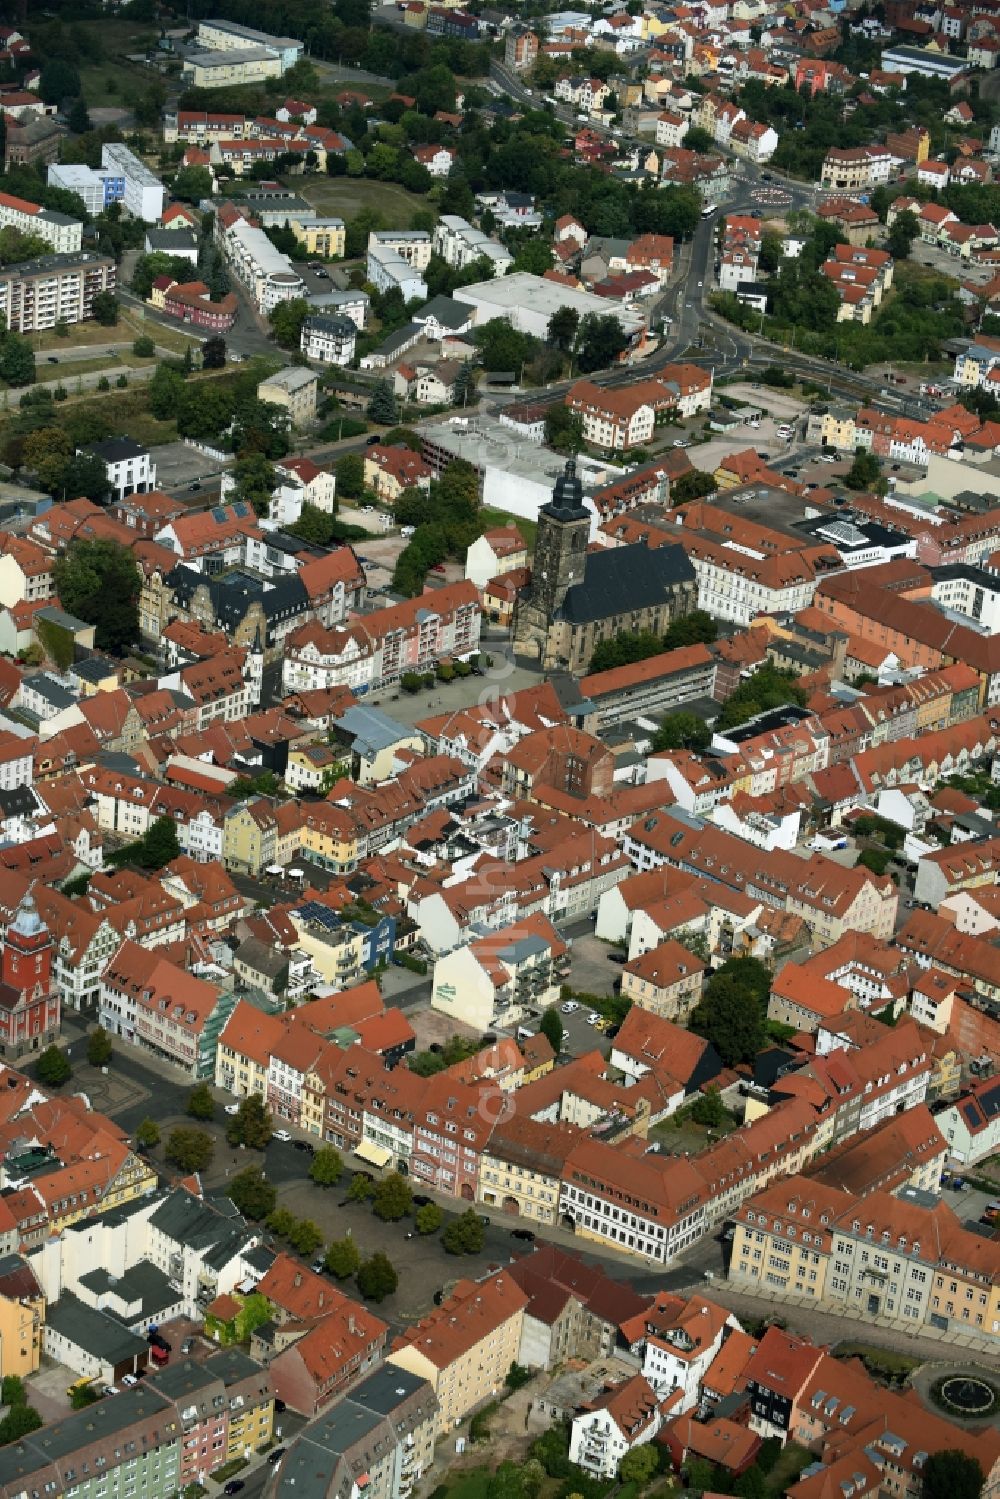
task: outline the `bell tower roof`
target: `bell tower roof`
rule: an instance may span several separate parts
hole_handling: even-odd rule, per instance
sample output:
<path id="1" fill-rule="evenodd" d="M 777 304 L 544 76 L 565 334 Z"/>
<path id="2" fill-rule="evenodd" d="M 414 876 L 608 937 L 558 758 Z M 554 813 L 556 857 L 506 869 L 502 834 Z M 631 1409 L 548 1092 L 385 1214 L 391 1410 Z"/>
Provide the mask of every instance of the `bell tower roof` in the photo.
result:
<path id="1" fill-rule="evenodd" d="M 583 503 L 583 495 L 582 484 L 577 474 L 575 460 L 571 457 L 567 462 L 563 472 L 557 479 L 550 502 L 544 508 L 546 513 L 561 520 L 589 519 L 589 513 Z"/>

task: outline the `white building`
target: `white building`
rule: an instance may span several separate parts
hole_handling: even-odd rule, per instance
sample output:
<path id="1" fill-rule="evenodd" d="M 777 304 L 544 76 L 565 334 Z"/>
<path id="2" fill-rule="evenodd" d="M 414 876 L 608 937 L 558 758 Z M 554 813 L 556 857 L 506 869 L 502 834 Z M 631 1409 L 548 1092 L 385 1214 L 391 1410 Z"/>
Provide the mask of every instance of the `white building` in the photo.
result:
<path id="1" fill-rule="evenodd" d="M 251 47 L 265 47 L 277 54 L 281 63 L 281 73 L 285 72 L 301 59 L 304 53 L 304 43 L 300 39 L 269 34 L 228 20 L 214 18 L 200 21 L 195 44 L 207 51 L 242 51 Z"/>
<path id="2" fill-rule="evenodd" d="M 616 316 L 629 337 L 638 336 L 646 324 L 645 316 L 641 311 L 619 305 L 609 299 L 553 282 L 527 272 L 512 272 L 504 276 L 455 289 L 454 299 L 476 308 L 476 323 L 484 323 L 493 318 L 505 318 L 516 329 L 544 340 L 547 335 L 549 321 L 553 313 L 567 306 L 575 309 L 581 318 L 588 314 Z"/>
<path id="3" fill-rule="evenodd" d="M 26 235 L 32 235 L 45 240 L 56 253 L 74 253 L 80 251 L 82 240 L 82 223 L 66 215 L 49 210 L 29 201 L 0 192 L 0 229 L 11 227 Z"/>
<path id="4" fill-rule="evenodd" d="M 289 258 L 275 247 L 262 229 L 253 227 L 241 219 L 226 231 L 223 241 L 224 253 L 233 271 L 250 292 L 259 311 L 266 314 L 282 302 L 301 296 L 305 288 L 302 280 Z"/>
<path id="5" fill-rule="evenodd" d="M 306 318 L 301 327 L 300 348 L 307 358 L 325 364 L 348 365 L 354 357 L 357 332 L 356 323 L 349 316 L 316 314 Z"/>
<path id="6" fill-rule="evenodd" d="M 102 168 L 107 172 L 122 179 L 124 185 L 122 199 L 126 211 L 133 217 L 152 223 L 158 222 L 162 216 L 164 203 L 164 189 L 162 183 L 138 157 L 123 144 L 113 142 L 102 145 Z"/>
<path id="7" fill-rule="evenodd" d="M 513 258 L 505 247 L 468 223 L 463 217 L 452 215 L 443 215 L 434 229 L 433 248 L 449 265 L 461 270 L 480 259 L 487 259 L 492 264 L 494 278 L 505 275 L 514 263 Z"/>
<path id="8" fill-rule="evenodd" d="M 421 273 L 428 265 L 432 251 L 431 236 L 424 231 L 371 231 L 367 251 L 367 278 L 381 292 L 386 292 L 397 286 L 406 302 L 417 298 L 427 299 L 428 289 Z"/>
<path id="9" fill-rule="evenodd" d="M 615 1479 L 622 1458 L 634 1448 L 652 1441 L 660 1429 L 662 1418 L 656 1394 L 641 1374 L 602 1394 L 573 1420 L 570 1440 L 569 1459 L 591 1475 L 601 1479 Z"/>
<path id="10" fill-rule="evenodd" d="M 104 462 L 114 500 L 121 500 L 132 494 L 148 492 L 156 488 L 156 464 L 151 458 L 149 451 L 129 438 L 110 438 L 90 445 L 80 451 L 96 456 Z"/>

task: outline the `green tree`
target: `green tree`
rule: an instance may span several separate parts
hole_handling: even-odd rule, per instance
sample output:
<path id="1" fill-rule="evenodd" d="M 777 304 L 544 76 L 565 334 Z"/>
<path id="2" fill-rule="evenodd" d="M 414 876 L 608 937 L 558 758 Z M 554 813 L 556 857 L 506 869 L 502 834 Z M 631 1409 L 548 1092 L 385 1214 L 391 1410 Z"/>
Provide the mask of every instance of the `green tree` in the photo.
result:
<path id="1" fill-rule="evenodd" d="M 175 820 L 166 815 L 154 819 L 143 838 L 141 861 L 144 867 L 150 869 L 161 869 L 178 857 L 181 852 Z"/>
<path id="2" fill-rule="evenodd" d="M 305 1258 L 312 1257 L 323 1244 L 323 1235 L 317 1224 L 313 1220 L 303 1219 L 297 1222 L 288 1237 L 293 1248 Z"/>
<path id="3" fill-rule="evenodd" d="M 669 715 L 663 720 L 653 736 L 651 747 L 653 753 L 668 750 L 688 749 L 696 752 L 702 752 L 707 749 L 711 741 L 711 732 L 705 723 L 692 712 L 681 710 Z"/>
<path id="4" fill-rule="evenodd" d="M 0 378 L 12 387 L 21 387 L 34 383 L 36 376 L 34 352 L 29 341 L 16 333 L 11 332 L 4 335 L 0 344 Z"/>
<path id="5" fill-rule="evenodd" d="M 189 1092 L 186 1108 L 187 1115 L 200 1121 L 209 1121 L 215 1118 L 216 1104 L 207 1082 L 199 1082 Z"/>
<path id="6" fill-rule="evenodd" d="M 54 1045 L 51 1045 L 39 1054 L 35 1070 L 38 1081 L 47 1087 L 59 1088 L 72 1076 L 72 1067 L 64 1052 Z"/>
<path id="7" fill-rule="evenodd" d="M 376 1216 L 384 1221 L 391 1222 L 399 1221 L 412 1210 L 412 1191 L 406 1179 L 399 1172 L 391 1172 L 378 1181 L 373 1196 L 373 1210 Z"/>
<path id="8" fill-rule="evenodd" d="M 238 1210 L 245 1218 L 255 1221 L 263 1220 L 274 1211 L 277 1196 L 275 1188 L 258 1167 L 248 1167 L 233 1178 L 228 1187 L 228 1196 Z"/>
<path id="9" fill-rule="evenodd" d="M 165 1150 L 166 1160 L 183 1172 L 190 1173 L 204 1171 L 210 1165 L 214 1151 L 214 1141 L 206 1131 L 183 1127 L 173 1129 L 167 1139 Z"/>
<path id="10" fill-rule="evenodd" d="M 80 97 L 80 78 L 76 68 L 62 58 L 53 57 L 44 64 L 39 81 L 39 90 L 41 97 L 46 104 L 61 105 L 66 99 Z"/>
<path id="11" fill-rule="evenodd" d="M 874 453 L 863 450 L 857 450 L 850 469 L 844 476 L 843 482 L 847 488 L 869 492 L 873 492 L 881 483 L 881 465 L 878 458 Z"/>
<path id="12" fill-rule="evenodd" d="M 148 1150 L 153 1148 L 160 1143 L 161 1135 L 158 1123 L 153 1119 L 147 1116 L 140 1123 L 136 1131 L 136 1142 L 140 1149 Z"/>
<path id="13" fill-rule="evenodd" d="M 399 417 L 398 405 L 392 385 L 387 379 L 380 379 L 373 385 L 371 395 L 365 411 L 369 419 L 383 425 L 389 425 L 398 421 Z"/>
<path id="14" fill-rule="evenodd" d="M 147 335 L 142 335 L 133 340 L 133 352 L 137 357 L 144 358 L 151 358 L 155 356 L 156 350 L 155 342 L 153 338 Z"/>
<path id="15" fill-rule="evenodd" d="M 627 346 L 628 339 L 617 316 L 613 314 L 600 315 L 587 313 L 581 321 L 579 330 L 577 363 L 581 373 L 587 373 L 611 366 Z"/>
<path id="16" fill-rule="evenodd" d="M 23 1405 L 27 1403 L 27 1392 L 23 1381 L 19 1375 L 5 1375 L 2 1380 L 2 1386 L 0 1386 L 0 1400 L 5 1405 L 10 1406 Z"/>
<path id="17" fill-rule="evenodd" d="M 263 1098 L 260 1094 L 255 1093 L 241 1101 L 238 1113 L 230 1119 L 226 1132 L 227 1141 L 232 1146 L 242 1145 L 252 1149 L 263 1150 L 271 1139 L 272 1133 L 272 1120 Z"/>
<path id="18" fill-rule="evenodd" d="M 869 870 L 878 876 L 885 874 L 892 857 L 890 851 L 886 849 L 865 849 L 858 858 L 858 865 Z"/>
<path id="19" fill-rule="evenodd" d="M 87 134 L 92 128 L 92 124 L 84 97 L 78 97 L 74 102 L 68 116 L 67 124 L 72 134 Z"/>
<path id="20" fill-rule="evenodd" d="M 923 1499 L 979 1499 L 985 1480 L 983 1470 L 977 1459 L 959 1449 L 944 1449 L 931 1454 L 924 1465 L 923 1476 Z"/>
<path id="21" fill-rule="evenodd" d="M 919 224 L 916 214 L 910 209 L 899 211 L 887 236 L 887 248 L 894 259 L 907 259 L 911 252 L 912 245 L 919 235 Z"/>
<path id="22" fill-rule="evenodd" d="M 233 498 L 250 504 L 258 516 L 267 516 L 271 497 L 277 485 L 277 477 L 274 468 L 266 456 L 259 452 L 248 452 L 237 460 L 233 470 L 236 487 Z"/>
<path id="23" fill-rule="evenodd" d="M 656 1450 L 652 1444 L 635 1447 L 625 1453 L 619 1464 L 618 1477 L 621 1482 L 634 1483 L 641 1489 L 648 1485 L 658 1470 L 659 1462 Z"/>
<path id="24" fill-rule="evenodd" d="M 364 1173 L 357 1173 L 352 1178 L 347 1193 L 348 1201 L 368 1201 L 375 1193 L 375 1184 L 371 1177 Z"/>
<path id="25" fill-rule="evenodd" d="M 269 1214 L 266 1220 L 266 1227 L 278 1237 L 288 1238 L 294 1228 L 297 1221 L 293 1214 L 288 1209 L 277 1207 Z"/>
<path id="26" fill-rule="evenodd" d="M 726 1066 L 752 1061 L 765 1042 L 766 1005 L 735 974 L 719 972 L 706 985 L 701 1000 L 690 1017 L 689 1028 L 713 1044 Z"/>
<path id="27" fill-rule="evenodd" d="M 396 1291 L 399 1276 L 388 1258 L 383 1252 L 377 1252 L 361 1263 L 357 1272 L 356 1281 L 359 1292 L 367 1300 L 377 1304 Z"/>
<path id="28" fill-rule="evenodd" d="M 117 300 L 111 292 L 103 291 L 94 296 L 92 303 L 92 315 L 98 324 L 105 326 L 115 326 L 118 322 L 120 306 Z"/>
<path id="29" fill-rule="evenodd" d="M 442 1209 L 432 1201 L 420 1206 L 415 1217 L 415 1226 L 418 1233 L 423 1236 L 431 1235 L 440 1229 L 444 1221 L 444 1215 Z"/>
<path id="30" fill-rule="evenodd" d="M 43 1424 L 41 1416 L 35 1408 L 27 1404 L 21 1404 L 11 1408 L 8 1414 L 0 1423 L 0 1445 L 8 1445 L 39 1429 Z"/>
<path id="31" fill-rule="evenodd" d="M 711 1087 L 705 1092 L 698 1095 L 691 1108 L 691 1117 L 698 1124 L 711 1129 L 719 1128 L 725 1123 L 726 1113 L 718 1088 Z"/>
<path id="32" fill-rule="evenodd" d="M 227 351 L 227 347 L 225 339 L 217 335 L 206 340 L 202 347 L 202 370 L 221 369 L 225 367 Z"/>
<path id="33" fill-rule="evenodd" d="M 704 497 L 714 492 L 717 486 L 712 475 L 696 468 L 693 468 L 676 479 L 671 481 L 669 495 L 671 505 L 678 506 Z"/>
<path id="34" fill-rule="evenodd" d="M 340 1181 L 345 1166 L 339 1151 L 331 1145 L 325 1145 L 316 1151 L 310 1164 L 309 1175 L 313 1182 L 324 1187 L 335 1185 Z"/>
<path id="35" fill-rule="evenodd" d="M 295 350 L 300 349 L 302 324 L 309 313 L 309 307 L 305 298 L 294 298 L 278 304 L 270 313 L 269 319 L 274 337 L 283 348 Z"/>
<path id="36" fill-rule="evenodd" d="M 140 590 L 140 576 L 131 552 L 115 540 L 101 539 L 74 541 L 54 565 L 53 574 L 57 595 L 63 607 L 83 622 L 96 625 L 95 642 L 98 648 L 118 655 L 132 645 L 138 634 L 138 598 Z"/>
<path id="37" fill-rule="evenodd" d="M 512 1393 L 525 1386 L 534 1376 L 533 1371 L 513 1362 L 505 1377 L 505 1384 Z"/>
<path id="38" fill-rule="evenodd" d="M 716 728 L 721 732 L 740 725 L 762 712 L 788 704 L 805 705 L 806 693 L 798 683 L 794 673 L 766 663 L 749 677 L 744 679 L 726 701 L 717 721 Z"/>
<path id="39" fill-rule="evenodd" d="M 585 447 L 582 416 L 562 403 L 557 402 L 548 408 L 545 417 L 545 440 L 547 445 L 558 452 L 572 455 L 580 452 Z"/>
<path id="40" fill-rule="evenodd" d="M 542 1014 L 539 1025 L 539 1032 L 547 1038 L 554 1053 L 558 1056 L 562 1046 L 564 1035 L 564 1027 L 561 1016 L 555 1006 L 548 1006 Z"/>
<path id="41" fill-rule="evenodd" d="M 98 1067 L 106 1066 L 111 1060 L 113 1049 L 111 1037 L 103 1027 L 97 1026 L 88 1033 L 87 1046 L 87 1060 L 90 1065 Z"/>
<path id="42" fill-rule="evenodd" d="M 361 496 L 364 486 L 364 461 L 360 455 L 355 453 L 348 453 L 341 456 L 337 461 L 334 468 L 337 494 L 347 500 Z"/>
<path id="43" fill-rule="evenodd" d="M 68 458 L 63 468 L 57 488 L 66 499 L 85 497 L 101 504 L 109 498 L 111 488 L 106 466 L 96 454 L 81 452 Z"/>
<path id="44" fill-rule="evenodd" d="M 195 203 L 211 198 L 213 189 L 212 174 L 206 166 L 189 166 L 180 168 L 173 179 L 172 190 L 174 198 L 191 203 Z"/>
<path id="45" fill-rule="evenodd" d="M 576 309 L 569 306 L 562 306 L 549 319 L 547 330 L 547 340 L 552 346 L 568 352 L 573 348 L 579 326 L 580 318 Z"/>
<path id="46" fill-rule="evenodd" d="M 482 1251 L 485 1241 L 484 1226 L 478 1213 L 474 1209 L 469 1209 L 449 1223 L 442 1236 L 442 1243 L 446 1251 L 451 1254 L 476 1254 Z"/>
<path id="47" fill-rule="evenodd" d="M 354 1238 L 349 1236 L 332 1242 L 327 1249 L 324 1263 L 327 1271 L 337 1279 L 347 1279 L 356 1273 L 360 1264 L 360 1253 Z"/>
<path id="48" fill-rule="evenodd" d="M 184 378 L 180 371 L 169 365 L 161 364 L 157 368 L 147 387 L 150 411 L 157 420 L 169 420 L 175 417 L 185 386 Z"/>

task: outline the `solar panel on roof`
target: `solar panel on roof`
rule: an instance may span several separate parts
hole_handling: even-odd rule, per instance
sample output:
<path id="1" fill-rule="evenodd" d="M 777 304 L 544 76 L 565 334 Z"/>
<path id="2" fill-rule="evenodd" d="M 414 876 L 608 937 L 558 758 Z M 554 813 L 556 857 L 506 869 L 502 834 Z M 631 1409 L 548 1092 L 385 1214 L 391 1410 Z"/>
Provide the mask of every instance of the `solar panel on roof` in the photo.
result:
<path id="1" fill-rule="evenodd" d="M 212 511 L 213 518 L 216 522 L 221 524 L 225 522 L 226 518 L 226 513 L 224 507 L 214 507 Z"/>

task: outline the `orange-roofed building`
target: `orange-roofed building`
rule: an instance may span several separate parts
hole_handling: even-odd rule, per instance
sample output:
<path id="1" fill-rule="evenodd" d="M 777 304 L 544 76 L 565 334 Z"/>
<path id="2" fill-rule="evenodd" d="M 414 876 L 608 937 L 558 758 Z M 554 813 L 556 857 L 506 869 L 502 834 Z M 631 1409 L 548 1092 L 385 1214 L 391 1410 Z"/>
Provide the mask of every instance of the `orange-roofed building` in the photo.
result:
<path id="1" fill-rule="evenodd" d="M 428 1381 L 438 1398 L 440 1407 L 438 1431 L 444 1437 L 467 1415 L 502 1390 L 506 1375 L 519 1353 L 527 1295 L 504 1270 L 478 1282 L 461 1279 L 444 1302 L 395 1340 L 387 1360 Z"/>
<path id="2" fill-rule="evenodd" d="M 621 1459 L 630 1451 L 653 1440 L 658 1434 L 662 1421 L 660 1401 L 649 1383 L 640 1373 L 607 1390 L 585 1405 L 572 1422 L 569 1453 L 570 1460 L 594 1477 L 607 1480 L 616 1477 Z"/>

